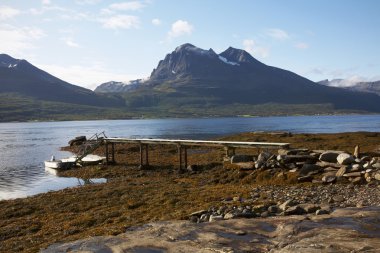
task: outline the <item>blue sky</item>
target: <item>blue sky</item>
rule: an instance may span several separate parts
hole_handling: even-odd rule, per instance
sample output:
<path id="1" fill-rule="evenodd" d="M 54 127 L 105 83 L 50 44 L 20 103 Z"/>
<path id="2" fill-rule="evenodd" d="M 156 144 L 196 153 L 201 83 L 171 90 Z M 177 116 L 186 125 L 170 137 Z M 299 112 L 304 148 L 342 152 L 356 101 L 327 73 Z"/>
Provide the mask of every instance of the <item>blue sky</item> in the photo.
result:
<path id="1" fill-rule="evenodd" d="M 6 53 L 16 58 L 22 58 L 60 78 L 75 84 L 93 89 L 96 85 L 109 80 L 124 81 L 148 76 L 160 60 L 182 43 L 190 43 L 205 49 L 213 48 L 218 54 L 231 46 L 246 50 L 263 63 L 289 70 L 315 81 L 324 79 L 341 78 L 352 80 L 380 80 L 380 27 L 380 0 L 320 0 L 316 1 L 300 0 L 169 0 L 114 1 L 100 0 L 0 0 L 0 53 Z"/>

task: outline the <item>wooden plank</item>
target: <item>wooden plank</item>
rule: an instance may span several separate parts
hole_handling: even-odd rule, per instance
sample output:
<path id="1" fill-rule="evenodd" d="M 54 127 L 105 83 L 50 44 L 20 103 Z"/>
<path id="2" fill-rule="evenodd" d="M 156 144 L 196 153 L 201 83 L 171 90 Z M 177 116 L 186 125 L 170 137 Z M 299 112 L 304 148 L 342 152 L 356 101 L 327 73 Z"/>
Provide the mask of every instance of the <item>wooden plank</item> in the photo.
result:
<path id="1" fill-rule="evenodd" d="M 226 141 L 216 141 L 196 140 L 192 140 L 170 139 L 139 139 L 117 138 L 106 138 L 105 140 L 112 143 L 131 143 L 154 144 L 162 144 L 171 145 L 175 144 L 185 146 L 195 146 L 224 147 L 247 148 L 255 147 L 258 148 L 266 148 L 271 149 L 285 148 L 289 146 L 289 143 L 284 143 L 250 142 Z"/>

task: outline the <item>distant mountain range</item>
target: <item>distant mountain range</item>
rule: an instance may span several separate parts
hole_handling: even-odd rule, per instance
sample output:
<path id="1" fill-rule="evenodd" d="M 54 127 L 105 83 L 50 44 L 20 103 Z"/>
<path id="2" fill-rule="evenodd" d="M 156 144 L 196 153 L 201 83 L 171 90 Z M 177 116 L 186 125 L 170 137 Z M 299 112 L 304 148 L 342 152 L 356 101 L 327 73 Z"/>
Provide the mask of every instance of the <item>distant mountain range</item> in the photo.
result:
<path id="1" fill-rule="evenodd" d="M 15 59 L 8 55 L 4 54 L 0 54 L 0 93 L 14 93 L 21 95 L 46 101 L 51 101 L 83 105 L 112 107 L 113 106 L 122 106 L 124 103 L 120 98 L 110 98 L 106 96 L 99 95 L 92 91 L 79 86 L 73 85 L 57 78 L 42 70 L 34 66 L 25 60 Z"/>
<path id="2" fill-rule="evenodd" d="M 380 96 L 380 81 L 366 82 L 356 82 L 348 81 L 344 79 L 334 79 L 330 80 L 326 79 L 326 80 L 319 81 L 318 83 L 323 85 L 335 87 L 339 87 L 350 90 L 354 91 L 372 93 L 376 94 Z"/>
<path id="3" fill-rule="evenodd" d="M 211 49 L 205 50 L 190 44 L 183 44 L 164 57 L 153 70 L 149 78 L 136 80 L 125 83 L 114 81 L 102 84 L 93 91 L 65 82 L 34 66 L 25 60 L 15 59 L 5 54 L 0 54 L 0 121 L 93 119 L 112 118 L 151 117 L 197 117 L 251 115 L 281 115 L 380 112 L 380 96 L 357 89 L 343 89 L 319 84 L 286 70 L 266 65 L 257 60 L 246 51 L 230 47 L 219 55 Z M 359 84 L 367 91 L 378 87 L 377 82 L 372 84 Z"/>
<path id="4" fill-rule="evenodd" d="M 193 105 L 199 109 L 202 105 L 214 106 L 245 105 L 277 104 L 282 106 L 291 105 L 329 105 L 336 110 L 352 110 L 380 112 L 380 97 L 373 94 L 367 94 L 321 85 L 289 71 L 266 65 L 255 59 L 246 51 L 230 47 L 219 55 L 211 49 L 205 50 L 190 44 L 185 44 L 178 47 L 164 58 L 152 72 L 148 80 L 134 84 L 133 89 L 125 89 L 129 85 L 113 83 L 114 85 L 123 87 L 127 105 L 142 107 L 164 106 L 166 108 L 182 106 L 187 107 Z M 108 90 L 104 84 L 95 89 L 104 92 L 114 92 L 118 89 L 114 86 Z"/>

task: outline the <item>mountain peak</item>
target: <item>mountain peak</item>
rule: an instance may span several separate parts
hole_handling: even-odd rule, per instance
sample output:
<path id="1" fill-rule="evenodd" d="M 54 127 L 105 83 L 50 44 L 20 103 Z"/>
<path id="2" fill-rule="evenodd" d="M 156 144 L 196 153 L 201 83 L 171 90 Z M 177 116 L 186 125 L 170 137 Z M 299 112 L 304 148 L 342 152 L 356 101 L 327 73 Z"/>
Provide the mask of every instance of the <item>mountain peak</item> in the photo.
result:
<path id="1" fill-rule="evenodd" d="M 234 48 L 230 46 L 230 47 L 220 54 L 220 56 L 224 57 L 230 61 L 241 63 L 256 63 L 263 64 L 257 60 L 253 57 L 246 51 L 241 49 Z"/>
<path id="2" fill-rule="evenodd" d="M 6 54 L 0 54 L 0 67 L 12 68 L 17 66 L 17 64 L 24 60 L 22 60 L 16 59 Z"/>
<path id="3" fill-rule="evenodd" d="M 189 43 L 184 43 L 186 44 L 181 45 L 176 48 L 174 52 L 176 53 L 180 53 L 185 52 L 194 53 L 200 55 L 214 56 L 218 55 L 214 52 L 214 50 L 210 48 L 209 50 L 202 49 L 193 45 Z"/>

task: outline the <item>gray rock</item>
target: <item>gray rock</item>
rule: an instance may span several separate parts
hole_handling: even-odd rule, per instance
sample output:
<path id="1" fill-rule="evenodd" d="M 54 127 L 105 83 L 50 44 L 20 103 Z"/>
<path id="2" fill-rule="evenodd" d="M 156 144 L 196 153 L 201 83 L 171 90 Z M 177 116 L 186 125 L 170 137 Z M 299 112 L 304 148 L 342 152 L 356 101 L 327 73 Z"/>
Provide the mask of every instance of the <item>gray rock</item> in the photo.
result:
<path id="1" fill-rule="evenodd" d="M 322 177 L 322 181 L 325 183 L 332 183 L 336 181 L 336 176 L 328 175 L 326 175 Z"/>
<path id="2" fill-rule="evenodd" d="M 227 219 L 232 219 L 236 218 L 236 216 L 233 212 L 229 212 L 224 215 L 224 219 L 229 220 Z"/>
<path id="3" fill-rule="evenodd" d="M 231 163 L 238 163 L 245 162 L 249 162 L 253 161 L 253 156 L 249 155 L 235 155 L 231 157 Z"/>
<path id="4" fill-rule="evenodd" d="M 320 215 L 329 214 L 330 212 L 328 210 L 324 209 L 320 209 L 315 212 L 316 215 Z"/>
<path id="5" fill-rule="evenodd" d="M 350 171 L 353 172 L 359 171 L 363 170 L 363 166 L 359 164 L 353 164 Z"/>
<path id="6" fill-rule="evenodd" d="M 301 176 L 305 176 L 310 174 L 308 173 L 315 172 L 319 172 L 321 169 L 321 167 L 317 165 L 313 164 L 304 164 L 302 168 L 300 169 L 299 174 Z"/>
<path id="7" fill-rule="evenodd" d="M 208 214 L 202 214 L 199 219 L 199 222 L 208 222 L 210 218 Z"/>
<path id="8" fill-rule="evenodd" d="M 305 214 L 305 210 L 299 206 L 297 204 L 296 206 L 292 206 L 286 209 L 284 212 L 285 215 L 298 215 Z"/>
<path id="9" fill-rule="evenodd" d="M 224 219 L 222 215 L 210 215 L 209 220 L 209 222 L 213 222 L 223 220 Z"/>
<path id="10" fill-rule="evenodd" d="M 207 213 L 207 210 L 199 210 L 201 211 L 197 211 L 190 214 L 189 216 L 195 216 L 199 217 L 203 214 Z"/>
<path id="11" fill-rule="evenodd" d="M 348 165 L 354 162 L 355 160 L 353 156 L 349 154 L 345 153 L 342 153 L 338 155 L 336 159 L 337 159 L 338 163 L 342 165 Z"/>
<path id="12" fill-rule="evenodd" d="M 337 162 L 337 159 L 338 155 L 342 152 L 330 151 L 325 151 L 327 152 L 323 152 L 319 157 L 319 160 L 322 161 L 326 162 L 335 163 Z"/>
<path id="13" fill-rule="evenodd" d="M 277 205 L 273 205 L 268 207 L 268 212 L 271 213 L 277 213 L 279 211 L 279 207 Z"/>
<path id="14" fill-rule="evenodd" d="M 194 216 L 190 216 L 190 219 L 189 220 L 194 223 L 198 223 L 199 219 L 198 217 Z"/>
<path id="15" fill-rule="evenodd" d="M 371 167 L 375 168 L 380 169 L 380 163 L 378 162 L 371 165 L 373 166 Z"/>
<path id="16" fill-rule="evenodd" d="M 346 173 L 342 176 L 347 177 L 360 177 L 361 176 L 361 172 L 348 172 L 350 173 Z"/>
<path id="17" fill-rule="evenodd" d="M 342 166 L 336 173 L 336 177 L 341 177 L 348 172 L 348 168 L 346 166 Z"/>
<path id="18" fill-rule="evenodd" d="M 269 215 L 268 211 L 263 211 L 265 212 L 262 212 L 260 216 L 263 218 L 265 218 L 269 216 Z"/>
<path id="19" fill-rule="evenodd" d="M 380 172 L 379 172 L 375 174 L 374 177 L 376 180 L 380 181 Z"/>
<path id="20" fill-rule="evenodd" d="M 311 182 L 313 181 L 313 176 L 309 175 L 305 176 L 302 176 L 297 178 L 298 183 Z"/>
<path id="21" fill-rule="evenodd" d="M 320 206 L 313 204 L 301 204 L 297 206 L 301 207 L 305 212 L 306 213 L 314 213 L 321 208 L 320 207 Z"/>
<path id="22" fill-rule="evenodd" d="M 284 202 L 281 205 L 277 206 L 281 209 L 280 210 L 284 211 L 290 207 L 293 206 L 297 205 L 297 202 L 291 199 L 289 200 L 288 200 Z"/>

